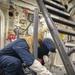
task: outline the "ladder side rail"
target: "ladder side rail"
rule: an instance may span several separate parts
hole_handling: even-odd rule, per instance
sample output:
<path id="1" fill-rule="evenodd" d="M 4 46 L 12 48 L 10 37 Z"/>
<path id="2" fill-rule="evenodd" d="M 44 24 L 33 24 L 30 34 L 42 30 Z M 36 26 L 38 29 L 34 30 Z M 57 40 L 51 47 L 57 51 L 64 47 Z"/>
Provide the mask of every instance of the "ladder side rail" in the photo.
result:
<path id="1" fill-rule="evenodd" d="M 49 30 L 51 33 L 57 47 L 62 60 L 68 75 L 75 75 L 75 70 L 73 66 L 73 63 L 71 63 L 65 51 L 66 48 L 64 44 L 60 38 L 59 33 L 58 35 L 58 31 L 54 25 L 54 24 L 49 13 L 48 12 L 48 11 L 45 6 L 42 0 L 36 0 L 42 13 L 45 18 L 45 20 L 49 29 Z"/>
<path id="2" fill-rule="evenodd" d="M 67 53 L 69 57 L 72 53 L 74 53 L 75 52 L 75 47 L 73 48 Z"/>

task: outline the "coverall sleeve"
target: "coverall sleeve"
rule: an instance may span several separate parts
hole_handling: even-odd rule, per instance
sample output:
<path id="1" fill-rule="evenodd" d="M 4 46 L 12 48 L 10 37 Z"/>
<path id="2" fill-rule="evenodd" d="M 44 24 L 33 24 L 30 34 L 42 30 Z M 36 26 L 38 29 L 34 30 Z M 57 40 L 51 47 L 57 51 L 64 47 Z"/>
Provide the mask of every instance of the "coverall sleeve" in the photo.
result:
<path id="1" fill-rule="evenodd" d="M 34 58 L 31 53 L 30 53 L 28 44 L 24 41 L 20 41 L 18 42 L 12 47 L 13 49 L 19 56 L 26 65 L 27 66 L 29 66 L 33 64 L 34 60 Z"/>

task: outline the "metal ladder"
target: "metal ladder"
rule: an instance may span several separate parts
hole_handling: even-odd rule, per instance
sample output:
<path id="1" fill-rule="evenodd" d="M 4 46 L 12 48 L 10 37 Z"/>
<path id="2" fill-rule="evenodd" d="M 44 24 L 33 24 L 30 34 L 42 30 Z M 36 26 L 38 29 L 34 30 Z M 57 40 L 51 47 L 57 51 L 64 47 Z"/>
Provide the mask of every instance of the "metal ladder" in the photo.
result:
<path id="1" fill-rule="evenodd" d="M 64 29 L 62 30 L 56 28 L 54 24 L 54 22 L 60 23 L 64 25 L 70 26 L 71 27 L 75 27 L 75 22 L 71 19 L 70 14 L 68 14 L 65 8 L 62 4 L 62 3 L 57 0 L 36 0 L 40 9 L 40 10 L 42 13 L 44 17 L 50 32 L 53 38 L 58 50 L 60 55 L 65 68 L 68 75 L 75 75 L 75 66 L 72 61 L 69 57 L 69 53 L 70 54 L 74 52 L 72 49 L 72 52 L 66 53 L 66 48 L 61 38 L 60 37 L 59 32 L 66 34 L 68 34 L 74 36 L 75 36 L 75 33 L 73 32 L 64 31 Z M 51 14 L 53 14 L 64 18 L 66 20 L 62 20 L 55 17 L 52 17 Z"/>

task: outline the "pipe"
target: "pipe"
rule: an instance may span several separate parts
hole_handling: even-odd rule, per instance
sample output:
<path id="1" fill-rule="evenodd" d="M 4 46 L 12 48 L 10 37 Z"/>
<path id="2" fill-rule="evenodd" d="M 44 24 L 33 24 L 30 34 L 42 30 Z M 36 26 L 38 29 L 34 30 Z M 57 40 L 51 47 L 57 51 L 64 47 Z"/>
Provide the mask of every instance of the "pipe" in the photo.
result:
<path id="1" fill-rule="evenodd" d="M 34 41 L 33 48 L 34 52 L 33 50 L 34 58 L 36 58 L 37 60 L 38 56 L 38 10 L 39 9 L 35 8 L 34 13 Z"/>
<path id="2" fill-rule="evenodd" d="M 20 1 L 14 0 L 8 0 L 8 3 L 17 5 L 18 6 L 26 8 L 32 10 L 34 10 L 36 6 L 33 5 L 29 3 Z"/>
<path id="3" fill-rule="evenodd" d="M 13 29 L 15 30 L 13 30 L 16 35 L 17 35 L 17 39 L 19 39 L 19 28 L 17 27 L 15 28 Z"/>
<path id="4" fill-rule="evenodd" d="M 33 1 L 29 0 L 22 0 L 22 1 L 30 4 L 34 6 L 36 6 L 37 2 L 36 4 L 36 0 L 31 0 Z"/>
<path id="5" fill-rule="evenodd" d="M 38 10 L 39 9 L 35 8 L 34 13 L 34 36 L 33 40 L 34 38 L 33 45 L 33 51 L 34 49 L 33 54 L 35 59 L 38 59 Z M 32 75 L 38 75 L 34 72 L 32 72 Z"/>
<path id="6" fill-rule="evenodd" d="M 1 9 L 0 10 L 0 18 L 1 16 L 0 25 L 0 49 L 4 47 L 4 44 L 5 40 L 4 42 L 5 36 L 5 18 L 3 13 Z"/>

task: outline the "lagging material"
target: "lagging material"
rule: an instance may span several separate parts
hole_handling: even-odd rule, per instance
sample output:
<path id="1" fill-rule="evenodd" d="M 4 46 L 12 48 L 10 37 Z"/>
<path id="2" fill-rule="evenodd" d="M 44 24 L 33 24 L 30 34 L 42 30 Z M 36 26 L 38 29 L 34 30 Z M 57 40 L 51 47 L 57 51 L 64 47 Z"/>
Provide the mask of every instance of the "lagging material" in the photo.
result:
<path id="1" fill-rule="evenodd" d="M 0 69 L 1 67 L 4 72 L 4 75 L 25 75 L 25 74 L 22 68 L 22 63 L 18 58 L 10 56 L 5 55 L 1 57 L 0 60 Z"/>

